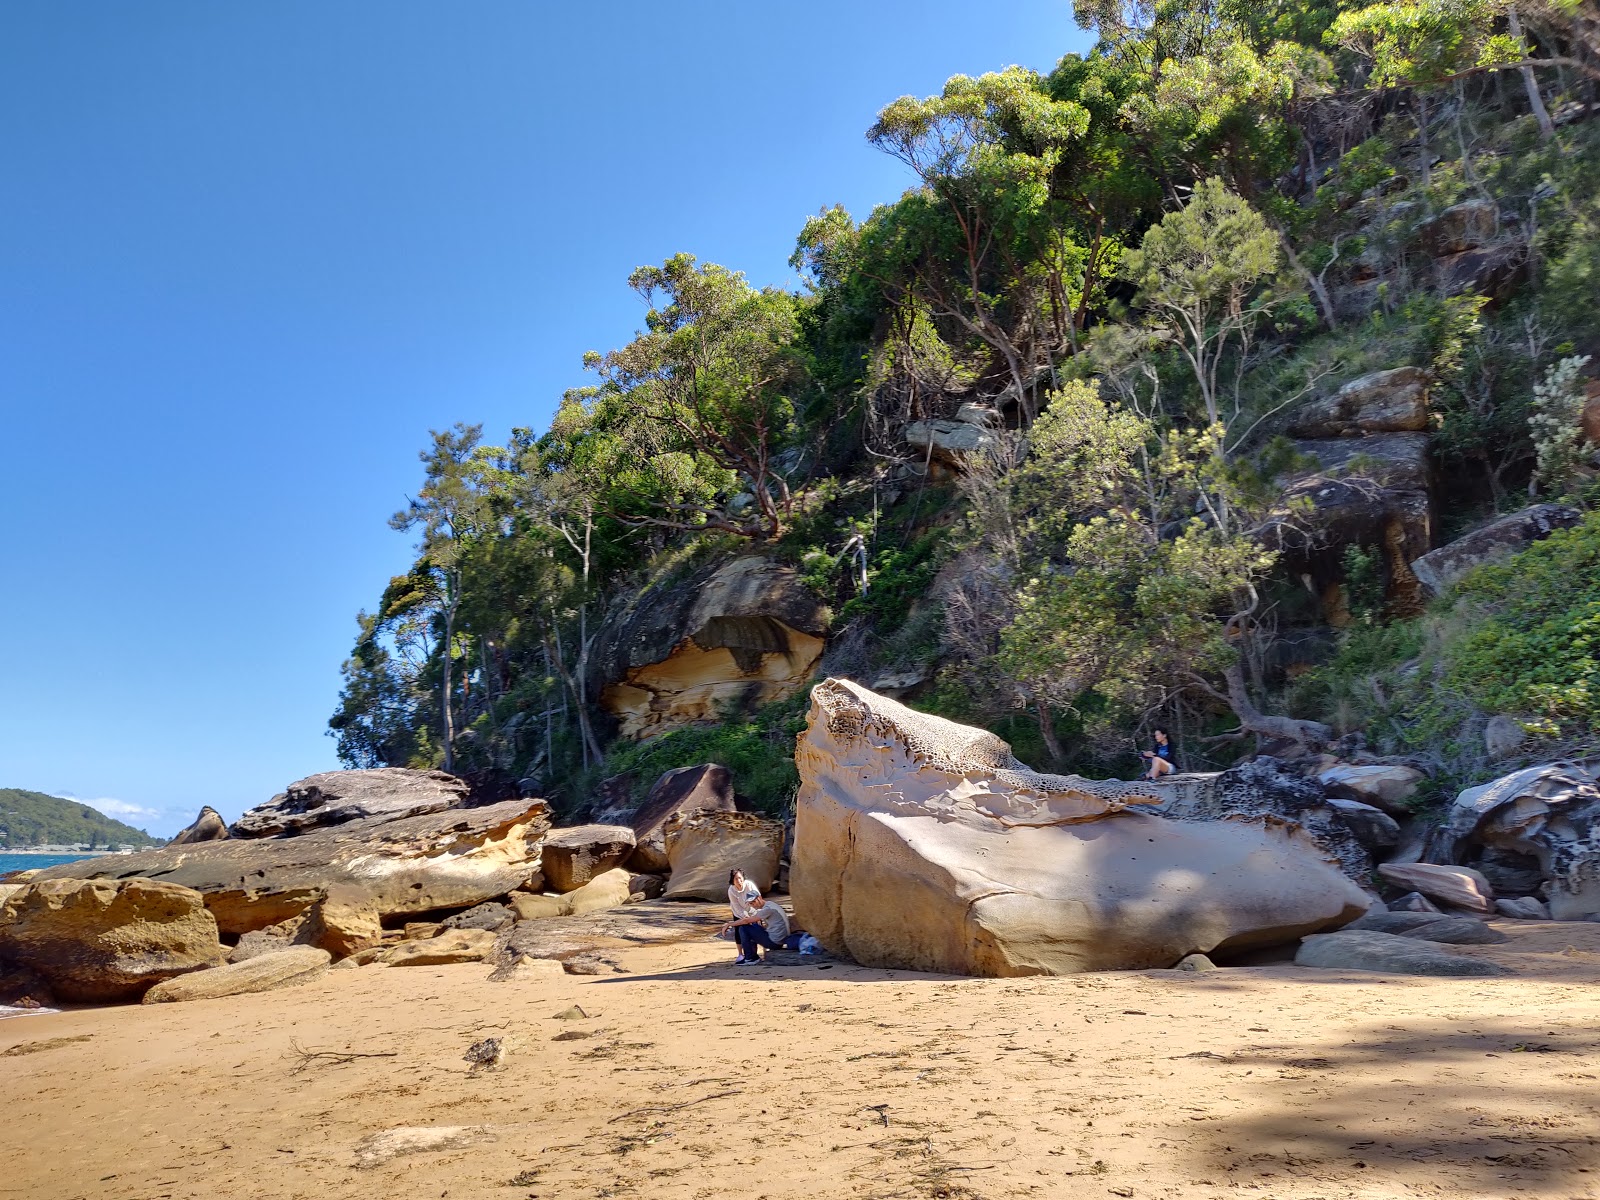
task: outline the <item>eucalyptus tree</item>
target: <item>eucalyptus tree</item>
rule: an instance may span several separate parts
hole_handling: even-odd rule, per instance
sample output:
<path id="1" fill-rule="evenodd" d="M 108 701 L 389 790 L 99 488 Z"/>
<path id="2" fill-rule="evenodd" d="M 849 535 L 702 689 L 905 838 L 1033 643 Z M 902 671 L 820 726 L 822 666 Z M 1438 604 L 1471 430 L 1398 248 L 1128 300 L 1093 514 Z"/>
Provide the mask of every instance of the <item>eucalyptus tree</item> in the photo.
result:
<path id="1" fill-rule="evenodd" d="M 1039 310 L 1050 303 L 1069 313 L 1073 308 L 1058 283 L 1036 269 L 1042 258 L 1062 253 L 1070 216 L 1051 192 L 1051 177 L 1067 145 L 1087 131 L 1088 112 L 1080 103 L 1053 97 L 1039 74 L 1017 67 L 977 77 L 953 76 L 939 95 L 922 99 L 906 95 L 883 108 L 867 135 L 870 142 L 914 170 L 924 188 L 874 217 L 884 249 L 900 258 L 891 273 L 938 318 L 951 320 L 1001 358 L 1027 420 L 1035 416 L 1034 368 L 1051 365 L 1055 349 L 1038 336 Z"/>
<path id="2" fill-rule="evenodd" d="M 776 537 L 794 501 L 787 475 L 777 458 L 795 435 L 796 398 L 809 386 L 799 348 L 796 298 L 778 289 L 751 288 L 742 274 L 680 253 L 659 266 L 640 267 L 628 282 L 647 304 L 646 329 L 627 345 L 604 355 L 591 353 L 586 360 L 606 384 L 592 398 L 597 429 L 612 439 L 615 489 L 630 489 L 641 503 L 621 519 L 679 530 L 716 529 L 748 537 Z M 750 499 L 751 515 L 743 515 L 727 502 L 743 488 Z"/>

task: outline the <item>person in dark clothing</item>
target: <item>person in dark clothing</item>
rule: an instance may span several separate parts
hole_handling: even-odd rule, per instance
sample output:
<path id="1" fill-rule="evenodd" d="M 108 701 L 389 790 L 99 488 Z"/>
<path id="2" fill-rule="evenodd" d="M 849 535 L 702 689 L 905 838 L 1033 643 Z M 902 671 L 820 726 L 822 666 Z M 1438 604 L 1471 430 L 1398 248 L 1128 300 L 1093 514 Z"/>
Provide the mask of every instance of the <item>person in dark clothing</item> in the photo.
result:
<path id="1" fill-rule="evenodd" d="M 1141 758 L 1146 761 L 1146 769 L 1139 779 L 1146 780 L 1156 780 L 1173 772 L 1175 768 L 1172 760 L 1170 739 L 1165 729 L 1158 727 L 1154 731 L 1154 742 L 1153 749 L 1141 752 Z"/>

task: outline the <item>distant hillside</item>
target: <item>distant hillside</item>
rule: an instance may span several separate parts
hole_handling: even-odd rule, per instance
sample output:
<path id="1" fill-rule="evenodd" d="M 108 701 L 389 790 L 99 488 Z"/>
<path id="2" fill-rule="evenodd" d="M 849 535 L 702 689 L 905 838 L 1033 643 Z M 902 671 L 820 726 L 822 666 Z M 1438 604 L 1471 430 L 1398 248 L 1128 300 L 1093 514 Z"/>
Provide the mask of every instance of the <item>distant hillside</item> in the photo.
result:
<path id="1" fill-rule="evenodd" d="M 16 788 L 0 788 L 0 848 L 22 848 L 43 845 L 83 845 L 95 848 L 143 847 L 163 844 L 163 840 L 111 818 L 77 801 Z"/>

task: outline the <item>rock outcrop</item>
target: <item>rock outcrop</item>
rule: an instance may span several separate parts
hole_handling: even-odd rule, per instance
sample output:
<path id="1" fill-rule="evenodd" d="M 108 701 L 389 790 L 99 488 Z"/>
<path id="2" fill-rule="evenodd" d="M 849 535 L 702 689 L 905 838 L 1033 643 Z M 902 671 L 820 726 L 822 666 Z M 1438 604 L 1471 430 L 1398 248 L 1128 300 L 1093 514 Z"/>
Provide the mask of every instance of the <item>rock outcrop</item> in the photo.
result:
<path id="1" fill-rule="evenodd" d="M 793 570 L 765 558 L 746 556 L 694 573 L 678 581 L 653 585 L 629 597 L 626 607 L 610 614 L 597 649 L 593 679 L 602 707 L 616 718 L 623 736 L 640 738 L 687 724 L 721 719 L 727 712 L 745 710 L 788 696 L 809 681 L 824 644 L 828 611 Z"/>
<path id="2" fill-rule="evenodd" d="M 1428 857 L 1436 862 L 1504 872 L 1506 864 L 1499 856 L 1518 858 L 1537 867 L 1527 878 L 1539 880 L 1552 919 L 1581 920 L 1600 913 L 1600 782 L 1576 763 L 1559 762 L 1534 766 L 1461 793 L 1428 845 Z"/>
<path id="3" fill-rule="evenodd" d="M 270 801 L 243 814 L 230 830 L 238 838 L 274 837 L 363 820 L 392 820 L 438 812 L 464 806 L 471 792 L 466 782 L 445 772 L 394 768 L 324 772 L 295 782 Z"/>
<path id="4" fill-rule="evenodd" d="M 632 828 L 636 845 L 626 864 L 635 872 L 658 874 L 671 870 L 665 844 L 664 826 L 675 815 L 686 816 L 701 812 L 734 812 L 736 806 L 731 772 L 724 766 L 714 763 L 675 769 L 664 773 L 656 781 L 644 802 L 632 817 Z"/>
<path id="5" fill-rule="evenodd" d="M 466 907 L 505 895 L 526 882 L 537 871 L 542 840 L 550 825 L 545 802 L 520 800 L 479 808 L 449 810 L 391 820 L 368 817 L 283 838 L 238 838 L 79 861 L 41 871 L 40 879 L 157 879 L 199 891 L 223 933 L 243 934 L 299 916 L 324 901 L 331 901 L 330 921 L 374 927 L 378 917 Z"/>
<path id="6" fill-rule="evenodd" d="M 93 1004 L 136 999 L 154 984 L 186 973 L 220 965 L 225 960 L 216 923 L 197 892 L 172 884 L 136 878 L 123 881 L 35 880 L 0 907 L 0 959 L 38 975 L 60 1000 Z"/>
<path id="7" fill-rule="evenodd" d="M 491 955 L 496 946 L 496 935 L 490 932 L 476 929 L 462 929 L 444 932 L 431 939 L 403 942 L 381 953 L 376 960 L 388 966 L 434 966 L 481 961 Z"/>
<path id="8" fill-rule="evenodd" d="M 783 823 L 747 813 L 727 812 L 701 812 L 686 816 L 677 814 L 666 824 L 665 839 L 671 871 L 663 897 L 668 900 L 726 900 L 730 872 L 737 867 L 765 895 L 776 881 L 786 832 Z"/>
<path id="9" fill-rule="evenodd" d="M 1352 544 L 1381 547 L 1384 556 L 1389 597 L 1403 609 L 1419 606 L 1423 593 L 1409 565 L 1432 547 L 1433 515 L 1427 433 L 1404 432 L 1294 442 L 1295 451 L 1318 464 L 1286 482 L 1283 513 L 1274 520 L 1268 536 L 1287 553 L 1289 564 L 1327 587 L 1343 574 L 1338 552 Z"/>
<path id="10" fill-rule="evenodd" d="M 230 836 L 226 822 L 216 810 L 209 806 L 203 806 L 194 822 L 179 832 L 168 844 L 175 845 L 184 845 L 224 839 Z"/>
<path id="11" fill-rule="evenodd" d="M 1558 530 L 1573 527 L 1583 516 L 1578 510 L 1562 505 L 1546 503 L 1535 505 L 1493 520 L 1414 560 L 1410 565 L 1415 576 L 1434 594 L 1441 594 L 1469 571 L 1480 565 L 1510 556 Z"/>
<path id="12" fill-rule="evenodd" d="M 909 423 L 902 432 L 902 439 L 909 450 L 930 464 L 937 464 L 949 470 L 962 471 L 973 456 L 993 451 L 1000 443 L 996 431 L 1000 422 L 1000 414 L 993 409 L 978 405 L 963 404 L 954 420 L 943 419 L 921 420 Z"/>
<path id="13" fill-rule="evenodd" d="M 1343 385 L 1331 396 L 1311 402 L 1297 412 L 1289 429 L 1291 436 L 1308 439 L 1342 438 L 1380 433 L 1425 432 L 1429 426 L 1428 398 L 1431 376 L 1427 371 L 1416 367 L 1403 367 L 1362 376 Z"/>
<path id="14" fill-rule="evenodd" d="M 846 680 L 829 679 L 813 689 L 810 720 L 796 752 L 801 776 L 791 884 L 797 921 L 832 951 L 867 965 L 998 976 L 1172 966 L 1190 954 L 1232 951 L 1292 941 L 1303 934 L 1337 927 L 1363 915 L 1371 902 L 1295 824 L 1273 817 L 1178 821 L 1128 808 L 1158 798 L 1148 786 L 1037 774 L 1016 761 L 1006 744 L 989 733 L 916 712 Z"/>
<path id="15" fill-rule="evenodd" d="M 144 994 L 142 1003 L 149 1004 L 220 998 L 234 995 L 272 990 L 304 983 L 326 972 L 332 958 L 327 951 L 308 946 L 295 946 L 277 953 L 254 957 L 245 961 L 171 979 L 157 984 Z"/>
<path id="16" fill-rule="evenodd" d="M 635 849 L 634 831 L 627 826 L 592 824 L 552 830 L 543 842 L 541 869 L 547 889 L 559 893 L 570 892 L 582 887 L 601 874 L 621 865 Z"/>

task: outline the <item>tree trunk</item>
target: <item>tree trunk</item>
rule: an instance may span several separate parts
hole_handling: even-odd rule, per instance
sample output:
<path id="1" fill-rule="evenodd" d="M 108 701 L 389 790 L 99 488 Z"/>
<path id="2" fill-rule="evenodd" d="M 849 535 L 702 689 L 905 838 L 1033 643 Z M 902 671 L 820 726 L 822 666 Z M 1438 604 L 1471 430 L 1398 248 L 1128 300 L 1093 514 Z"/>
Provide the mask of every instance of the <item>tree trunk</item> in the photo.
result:
<path id="1" fill-rule="evenodd" d="M 1242 665 L 1236 662 L 1226 668 L 1224 675 L 1227 691 L 1224 698 L 1240 722 L 1241 729 L 1260 736 L 1292 740 L 1310 748 L 1321 747 L 1333 739 L 1333 730 L 1322 723 L 1260 713 L 1249 697 Z"/>
<path id="2" fill-rule="evenodd" d="M 1065 754 L 1053 726 L 1048 707 L 1043 701 L 1035 697 L 1034 704 L 1039 730 L 1052 766 L 1058 768 L 1065 764 Z"/>
<path id="3" fill-rule="evenodd" d="M 445 632 L 442 657 L 442 678 L 441 691 L 444 741 L 443 752 L 443 770 L 450 771 L 454 768 L 453 751 L 454 727 L 452 693 L 453 640 L 456 603 L 452 586 L 452 597 L 447 603 L 445 611 Z"/>
<path id="4" fill-rule="evenodd" d="M 1538 123 L 1542 140 L 1549 140 L 1554 134 L 1553 124 L 1542 99 L 1532 67 L 1524 65 L 1520 70 L 1530 107 Z M 1508 24 L 1511 35 L 1520 42 L 1523 36 L 1522 26 L 1515 5 L 1507 7 Z"/>

